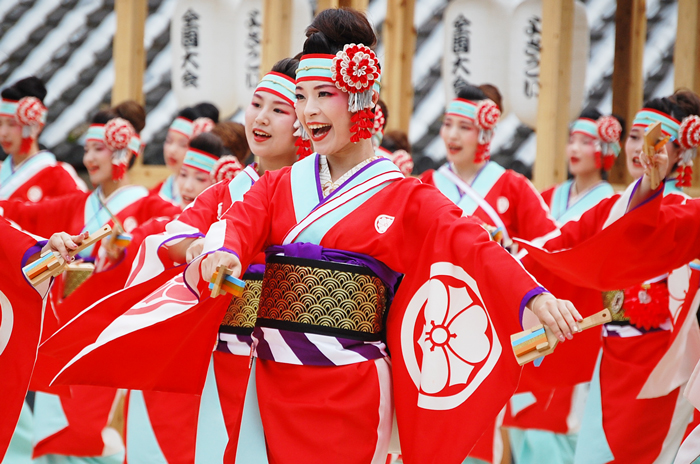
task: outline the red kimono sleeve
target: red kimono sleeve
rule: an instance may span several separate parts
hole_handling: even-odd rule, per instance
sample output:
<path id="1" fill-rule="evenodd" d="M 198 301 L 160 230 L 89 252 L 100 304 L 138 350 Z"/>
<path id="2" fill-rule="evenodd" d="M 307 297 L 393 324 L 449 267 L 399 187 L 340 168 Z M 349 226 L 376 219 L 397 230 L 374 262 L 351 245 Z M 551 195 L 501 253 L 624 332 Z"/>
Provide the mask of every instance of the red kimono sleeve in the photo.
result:
<path id="1" fill-rule="evenodd" d="M 244 201 L 235 202 L 222 217 L 220 221 L 212 226 L 207 234 L 207 241 L 211 236 L 219 246 L 215 248 L 232 252 L 238 256 L 244 269 L 251 263 L 256 255 L 268 245 L 271 228 L 271 218 L 275 213 L 271 200 L 282 174 L 290 168 L 285 168 L 278 171 L 269 172 L 258 180 L 244 196 Z"/>
<path id="2" fill-rule="evenodd" d="M 6 218 L 16 223 L 23 229 L 31 233 L 46 237 L 58 232 L 64 231 L 74 235 L 80 233 L 84 220 L 83 215 L 86 198 L 89 194 L 85 192 L 80 192 L 69 195 L 45 200 L 38 203 L 26 202 L 14 200 L 6 200 L 0 201 L 1 214 Z"/>
<path id="3" fill-rule="evenodd" d="M 555 190 L 556 190 L 556 186 L 554 186 L 541 192 L 541 196 L 543 200 L 547 205 L 551 210 L 551 208 L 553 195 Z"/>

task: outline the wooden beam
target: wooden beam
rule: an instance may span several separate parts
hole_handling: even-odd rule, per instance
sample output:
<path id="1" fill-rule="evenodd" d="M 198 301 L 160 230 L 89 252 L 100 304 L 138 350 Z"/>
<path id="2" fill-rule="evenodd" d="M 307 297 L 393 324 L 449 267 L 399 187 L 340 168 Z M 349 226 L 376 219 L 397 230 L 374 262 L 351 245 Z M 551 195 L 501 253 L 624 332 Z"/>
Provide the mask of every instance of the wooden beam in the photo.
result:
<path id="1" fill-rule="evenodd" d="M 570 104 L 574 15 L 574 0 L 544 0 L 542 7 L 542 39 L 540 69 L 540 84 L 537 119 L 537 155 L 534 168 L 533 183 L 540 191 L 566 179 L 567 171 L 565 149 L 568 138 L 569 108 Z"/>
<path id="2" fill-rule="evenodd" d="M 157 165 L 149 165 L 137 164 L 130 169 L 128 173 L 131 183 L 144 186 L 150 190 L 158 184 L 166 179 L 172 172 L 167 166 Z"/>
<path id="3" fill-rule="evenodd" d="M 387 130 L 401 130 L 408 133 L 410 121 L 413 110 L 412 66 L 416 42 L 416 31 L 414 25 L 415 0 L 387 0 L 387 13 L 383 29 L 383 33 L 385 48 L 385 54 L 382 66 L 382 86 L 381 97 L 386 103 L 390 114 L 387 125 Z"/>
<path id="4" fill-rule="evenodd" d="M 674 54 L 674 85 L 676 89 L 681 88 L 686 88 L 696 93 L 700 94 L 700 2 L 697 0 L 678 0 L 678 22 L 676 32 L 676 40 Z"/>
<path id="5" fill-rule="evenodd" d="M 262 61 L 260 69 L 261 76 L 270 71 L 273 65 L 281 59 L 289 57 L 291 52 L 290 47 L 291 28 L 292 18 L 292 0 L 264 0 L 263 9 L 262 38 Z"/>
<path id="6" fill-rule="evenodd" d="M 144 44 L 145 23 L 147 15 L 148 0 L 115 0 L 116 30 L 113 42 L 113 52 L 115 79 L 112 94 L 112 106 L 127 100 L 134 100 L 144 105 L 143 86 L 143 77 L 145 69 L 146 59 Z"/>
<path id="7" fill-rule="evenodd" d="M 318 0 L 317 2 L 316 13 L 317 14 L 321 11 L 331 8 L 336 8 L 340 7 L 340 1 L 338 0 Z"/>
<path id="8" fill-rule="evenodd" d="M 326 9 L 332 8 L 347 7 L 356 9 L 362 11 L 366 11 L 370 0 L 317 0 L 317 6 L 316 13 L 317 13 Z"/>
<path id="9" fill-rule="evenodd" d="M 688 89 L 700 95 L 700 2 L 696 0 L 678 0 L 678 19 L 674 52 L 674 89 Z M 692 185 L 696 186 L 700 185 L 700 169 L 693 168 Z"/>
<path id="10" fill-rule="evenodd" d="M 614 66 L 612 82 L 613 101 L 612 105 L 613 113 L 620 115 L 625 119 L 628 133 L 636 114 L 643 104 L 644 79 L 643 72 L 643 57 L 646 38 L 646 9 L 645 0 L 618 0 L 615 21 L 616 30 Z M 632 180 L 626 168 L 626 158 L 623 141 L 622 145 L 623 149 L 610 174 L 609 181 L 613 183 L 629 184 Z"/>

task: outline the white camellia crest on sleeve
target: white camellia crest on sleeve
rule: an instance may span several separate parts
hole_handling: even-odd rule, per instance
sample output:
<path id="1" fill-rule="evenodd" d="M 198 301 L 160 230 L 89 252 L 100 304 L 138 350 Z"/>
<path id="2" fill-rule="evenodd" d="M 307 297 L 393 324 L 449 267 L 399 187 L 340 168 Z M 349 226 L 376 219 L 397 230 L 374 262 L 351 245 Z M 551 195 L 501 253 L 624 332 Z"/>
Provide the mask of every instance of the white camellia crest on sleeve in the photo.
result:
<path id="1" fill-rule="evenodd" d="M 9 342 L 12 333 L 14 322 L 14 317 L 13 308 L 11 303 L 4 293 L 0 290 L 0 354 L 2 354 Z"/>
<path id="2" fill-rule="evenodd" d="M 431 266 L 430 279 L 419 288 L 408 305 L 402 324 L 402 349 L 409 374 L 419 390 L 419 406 L 426 409 L 441 410 L 453 409 L 466 401 L 491 372 L 500 356 L 502 348 L 487 310 L 483 302 L 475 280 L 460 267 L 446 262 L 439 262 Z"/>

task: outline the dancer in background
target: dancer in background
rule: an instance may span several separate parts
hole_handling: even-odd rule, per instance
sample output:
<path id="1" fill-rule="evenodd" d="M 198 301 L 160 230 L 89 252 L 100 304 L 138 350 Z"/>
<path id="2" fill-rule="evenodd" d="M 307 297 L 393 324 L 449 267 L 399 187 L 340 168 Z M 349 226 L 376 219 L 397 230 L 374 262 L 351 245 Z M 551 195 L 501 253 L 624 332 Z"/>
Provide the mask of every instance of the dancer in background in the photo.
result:
<path id="1" fill-rule="evenodd" d="M 34 76 L 20 80 L 0 93 L 2 99 L 0 103 L 0 144 L 4 152 L 9 155 L 0 169 L 0 200 L 12 199 L 27 201 L 38 202 L 44 199 L 87 190 L 85 185 L 70 165 L 58 161 L 51 152 L 39 149 L 38 138 L 46 123 L 47 108 L 42 104 L 47 92 L 42 81 Z"/>
<path id="2" fill-rule="evenodd" d="M 503 423 L 508 430 L 513 456 L 518 464 L 538 463 L 550 461 L 564 464 L 573 462 L 577 438 L 589 385 L 588 381 L 577 385 L 553 388 L 543 391 L 517 393 L 511 401 Z M 573 177 L 561 184 L 545 191 L 542 195 L 551 208 L 552 215 L 560 225 L 579 218 L 583 213 L 614 193 L 613 188 L 602 178 L 612 166 L 620 150 L 619 141 L 624 130 L 623 121 L 612 116 L 602 116 L 596 109 L 586 109 L 572 125 L 566 150 L 570 173 Z M 596 301 L 598 310 L 602 309 L 602 301 Z M 525 379 L 531 373 L 527 368 L 523 375 Z"/>
<path id="3" fill-rule="evenodd" d="M 251 411 L 256 412 L 255 385 L 249 386 L 251 336 L 257 315 L 258 300 L 264 268 L 264 256 L 260 255 L 244 274 L 247 285 L 242 297 L 233 299 L 219 329 L 217 348 L 213 354 L 202 396 L 150 391 L 130 392 L 127 420 L 127 458 L 131 464 L 163 462 L 172 463 L 266 463 L 265 441 L 259 421 Z M 219 183 L 204 191 L 181 216 L 166 227 L 170 236 L 189 235 L 193 238 L 166 245 L 173 260 L 182 263 L 200 254 L 204 242 L 193 240 L 204 235 L 212 224 L 235 203 L 241 201 L 244 195 L 266 171 L 273 171 L 292 164 L 297 158 L 294 104 L 296 100 L 294 78 L 298 63 L 297 59 L 285 59 L 275 64 L 270 72 L 262 78 L 245 113 L 245 128 L 246 144 L 239 142 L 231 151 L 240 156 L 249 146 L 260 161 L 248 166 L 235 179 Z M 236 123 L 219 123 L 211 133 L 216 134 L 227 124 L 235 131 Z"/>
<path id="4" fill-rule="evenodd" d="M 695 316 L 697 308 L 698 271 L 692 266 L 686 265 L 634 286 L 604 294 L 604 304 L 612 310 L 613 321 L 603 327 L 603 344 L 591 385 L 576 450 L 574 463 L 634 462 L 644 463 L 670 462 L 678 449 L 686 427 L 692 418 L 693 409 L 681 395 L 681 391 L 700 355 L 696 347 L 700 345 L 700 336 Z M 665 135 L 671 138 L 661 151 L 667 158 L 658 164 L 664 181 L 655 194 L 662 206 L 681 205 L 691 200 L 678 189 L 678 183 L 685 184 L 689 178 L 690 156 L 700 139 L 691 137 L 700 129 L 700 98 L 690 91 L 679 91 L 670 96 L 648 101 L 636 116 L 626 143 L 627 166 L 634 178 L 641 175 L 649 164 L 642 152 L 644 129 L 653 123 L 660 122 Z M 543 240 L 543 247 L 551 251 L 573 249 L 590 241 L 596 241 L 596 234 L 603 232 L 627 210 L 634 191 L 646 188 L 650 180 L 646 174 L 620 195 L 604 200 L 575 220 L 566 223 L 558 236 Z M 648 269 L 658 266 L 660 274 L 668 270 L 665 261 L 649 261 L 644 258 L 644 265 L 634 262 L 610 271 L 615 276 L 638 272 L 637 267 Z M 563 270 L 579 266 L 586 269 L 597 265 L 596 256 L 591 256 L 580 262 L 559 263 Z M 597 282 L 609 281 L 605 274 L 599 275 L 585 272 L 581 279 Z M 539 254 L 530 252 L 527 258 L 540 260 Z M 635 241 L 645 238 L 632 236 L 625 239 Z M 601 249 L 599 253 L 610 253 L 610 248 Z"/>
<path id="5" fill-rule="evenodd" d="M 251 154 L 251 151 L 246 136 L 245 125 L 230 121 L 223 121 L 216 124 L 211 133 L 216 135 L 222 140 L 227 155 L 231 155 L 237 158 L 240 163 L 245 166 Z"/>
<path id="6" fill-rule="evenodd" d="M 496 229 L 508 244 L 513 237 L 533 239 L 555 230 L 556 225 L 540 195 L 524 176 L 503 168 L 490 159 L 490 140 L 500 113 L 496 104 L 487 98 L 481 89 L 471 86 L 465 86 L 460 89 L 457 97 L 448 106 L 440 132 L 446 147 L 448 162 L 436 171 L 431 170 L 424 173 L 421 178 L 423 182 L 435 186 L 462 210 L 464 215 L 473 215 Z"/>
<path id="7" fill-rule="evenodd" d="M 5 217 L 12 220 L 28 231 L 46 236 L 62 230 L 75 234 L 86 232 L 93 233 L 108 224 L 114 228 L 122 226 L 125 232 L 130 232 L 153 217 L 163 215 L 175 216 L 181 209 L 155 196 L 149 195 L 147 189 L 130 183 L 127 171 L 140 147 L 138 133 L 145 125 L 145 110 L 135 102 L 125 102 L 111 109 L 97 113 L 87 133 L 84 160 L 91 183 L 97 187 L 92 193 L 82 192 L 36 203 L 16 201 L 0 201 Z M 116 431 L 108 426 L 117 390 L 72 386 L 70 398 L 37 392 L 33 412 L 33 448 L 27 451 L 36 458 L 50 455 L 52 462 L 86 460 L 109 463 L 122 461 L 124 455 L 122 441 Z M 61 312 L 62 286 L 59 278 L 52 293 L 53 310 L 46 313 L 43 336 L 48 337 L 66 318 Z M 84 249 L 79 255 L 82 260 L 95 262 L 98 269 L 107 262 L 107 257 L 100 254 L 101 243 Z M 61 424 L 60 428 L 44 427 L 57 421 Z"/>
<path id="8" fill-rule="evenodd" d="M 209 103 L 201 103 L 192 107 L 187 107 L 181 110 L 176 118 L 169 127 L 163 147 L 163 154 L 166 166 L 174 172 L 162 182 L 152 189 L 150 193 L 157 193 L 163 198 L 176 204 L 180 203 L 180 198 L 175 181 L 179 173 L 191 139 L 201 133 L 211 131 L 219 121 L 219 111 L 215 106 Z"/>
<path id="9" fill-rule="evenodd" d="M 614 193 L 612 186 L 604 179 L 604 174 L 610 171 L 620 151 L 620 142 L 624 132 L 624 121 L 614 116 L 604 116 L 594 109 L 585 110 L 572 126 L 566 149 L 568 168 L 572 178 L 543 192 L 542 197 L 549 206 L 553 217 L 561 224 L 573 219 L 577 219 L 586 211 Z"/>

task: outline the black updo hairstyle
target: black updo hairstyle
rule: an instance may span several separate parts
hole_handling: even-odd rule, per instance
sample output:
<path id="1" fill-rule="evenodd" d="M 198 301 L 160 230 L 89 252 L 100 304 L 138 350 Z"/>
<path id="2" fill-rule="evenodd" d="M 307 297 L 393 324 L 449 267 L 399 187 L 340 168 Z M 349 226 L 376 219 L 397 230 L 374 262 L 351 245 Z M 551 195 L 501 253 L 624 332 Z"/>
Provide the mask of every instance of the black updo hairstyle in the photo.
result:
<path id="1" fill-rule="evenodd" d="M 458 98 L 471 101 L 479 101 L 484 100 L 488 98 L 486 94 L 482 90 L 477 87 L 472 85 L 467 84 L 459 88 L 457 95 L 457 99 Z"/>
<path id="2" fill-rule="evenodd" d="M 94 124 L 105 124 L 111 120 L 118 117 L 122 118 L 130 122 L 137 133 L 141 132 L 145 126 L 146 118 L 146 114 L 144 108 L 138 103 L 132 100 L 129 100 L 107 110 L 100 111 L 93 117 L 92 122 Z"/>
<path id="3" fill-rule="evenodd" d="M 275 63 L 270 71 L 282 74 L 295 80 L 296 78 L 296 71 L 298 67 L 299 63 L 299 59 L 295 57 L 296 58 L 285 58 Z"/>
<path id="4" fill-rule="evenodd" d="M 185 107 L 178 112 L 177 117 L 183 118 L 191 122 L 192 122 L 199 117 L 199 113 L 196 111 L 194 107 Z"/>
<path id="5" fill-rule="evenodd" d="M 343 49 L 345 45 L 350 43 L 361 44 L 373 49 L 377 41 L 373 28 L 364 14 L 352 8 L 339 8 L 335 9 L 326 9 L 318 14 L 306 30 L 306 40 L 303 47 L 302 55 L 313 54 L 335 54 Z"/>
<path id="6" fill-rule="evenodd" d="M 222 140 L 216 135 L 209 132 L 200 134 L 190 140 L 189 147 L 207 153 L 218 158 L 220 158 L 225 152 L 224 146 Z"/>
<path id="7" fill-rule="evenodd" d="M 672 96 L 652 99 L 645 102 L 644 107 L 659 111 L 671 116 L 679 121 L 681 121 L 688 116 L 693 115 L 700 115 L 700 98 L 697 94 L 685 89 L 679 89 Z"/>
<path id="8" fill-rule="evenodd" d="M 36 77 L 32 76 L 18 81 L 9 87 L 3 89 L 0 95 L 3 99 L 17 101 L 25 97 L 31 96 L 37 98 L 43 102 L 47 93 L 45 86 L 42 80 Z"/>
<path id="9" fill-rule="evenodd" d="M 649 100 L 644 103 L 644 108 L 650 108 L 664 113 L 671 116 L 680 122 L 685 118 L 691 115 L 700 115 L 700 97 L 692 91 L 685 89 L 678 89 L 675 93 L 668 97 L 663 97 Z M 670 172 L 675 172 L 680 162 L 676 162 L 672 167 Z M 678 141 L 674 141 L 674 146 L 679 147 Z"/>
<path id="10" fill-rule="evenodd" d="M 206 102 L 202 102 L 194 106 L 193 109 L 197 115 L 195 119 L 199 117 L 204 117 L 212 120 L 215 124 L 219 122 L 219 118 L 220 114 L 217 107 L 211 103 Z"/>

